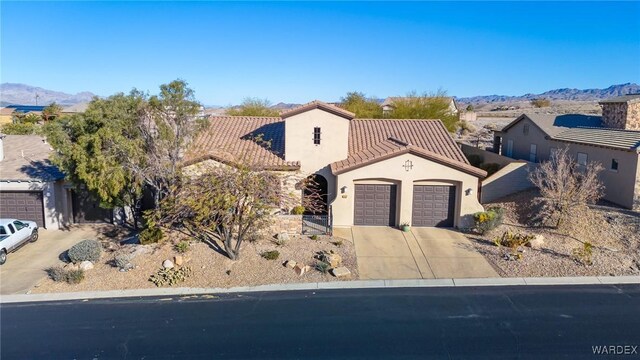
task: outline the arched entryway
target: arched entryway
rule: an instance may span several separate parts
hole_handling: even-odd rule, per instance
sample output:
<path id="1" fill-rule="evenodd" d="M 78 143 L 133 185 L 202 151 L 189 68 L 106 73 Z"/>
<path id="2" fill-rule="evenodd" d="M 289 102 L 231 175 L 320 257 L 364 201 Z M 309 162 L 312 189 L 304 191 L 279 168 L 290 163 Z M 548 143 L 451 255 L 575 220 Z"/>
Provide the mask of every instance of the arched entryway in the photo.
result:
<path id="1" fill-rule="evenodd" d="M 307 177 L 307 185 L 303 193 L 305 199 L 305 203 L 312 201 L 318 205 L 312 209 L 305 209 L 305 215 L 326 215 L 328 212 L 328 180 L 323 176 L 318 174 L 314 174 Z M 316 199 L 312 200 L 315 196 Z"/>

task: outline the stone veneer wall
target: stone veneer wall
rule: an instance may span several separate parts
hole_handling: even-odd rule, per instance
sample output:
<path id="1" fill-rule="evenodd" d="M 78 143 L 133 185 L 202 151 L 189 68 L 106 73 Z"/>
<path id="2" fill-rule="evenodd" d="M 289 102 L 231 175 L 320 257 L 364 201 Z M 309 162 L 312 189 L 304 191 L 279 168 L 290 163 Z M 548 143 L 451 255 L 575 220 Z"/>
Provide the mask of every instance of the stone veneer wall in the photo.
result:
<path id="1" fill-rule="evenodd" d="M 302 234 L 302 215 L 275 215 L 273 223 L 269 228 L 269 235 L 273 235 L 284 232 L 290 234 Z"/>
<path id="2" fill-rule="evenodd" d="M 627 103 L 607 103 L 603 104 L 603 124 L 608 127 L 617 129 L 636 130 L 640 130 L 640 102 L 629 102 Z"/>
<path id="3" fill-rule="evenodd" d="M 636 179 L 634 195 L 633 210 L 637 210 L 640 211 L 640 176 L 637 176 Z"/>

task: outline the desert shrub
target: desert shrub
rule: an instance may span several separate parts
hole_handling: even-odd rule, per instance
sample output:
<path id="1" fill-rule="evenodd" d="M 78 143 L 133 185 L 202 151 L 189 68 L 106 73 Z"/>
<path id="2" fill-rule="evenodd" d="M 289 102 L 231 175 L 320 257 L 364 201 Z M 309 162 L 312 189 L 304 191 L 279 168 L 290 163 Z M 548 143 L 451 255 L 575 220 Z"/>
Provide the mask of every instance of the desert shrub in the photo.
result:
<path id="1" fill-rule="evenodd" d="M 471 154 L 466 156 L 470 164 L 475 167 L 478 167 L 484 162 L 484 158 L 480 155 Z"/>
<path id="2" fill-rule="evenodd" d="M 260 256 L 267 260 L 274 260 L 278 259 L 279 255 L 279 253 L 277 250 L 273 250 L 271 251 L 267 251 L 263 252 L 259 255 L 262 255 Z"/>
<path id="3" fill-rule="evenodd" d="M 79 269 L 74 269 L 72 270 L 68 270 L 66 273 L 66 281 L 70 284 L 77 284 L 81 282 L 85 278 L 84 271 L 85 270 Z"/>
<path id="4" fill-rule="evenodd" d="M 317 261 L 314 266 L 314 268 L 318 271 L 323 274 L 327 274 L 331 268 L 331 266 L 329 263 L 321 261 Z"/>
<path id="5" fill-rule="evenodd" d="M 573 259 L 580 263 L 584 265 L 592 265 L 593 246 L 590 242 L 586 242 L 580 247 L 572 249 L 572 255 Z"/>
<path id="6" fill-rule="evenodd" d="M 501 167 L 499 164 L 495 163 L 484 163 L 479 166 L 479 167 L 484 170 L 487 171 L 487 176 L 489 176 L 497 172 Z"/>
<path id="7" fill-rule="evenodd" d="M 48 275 L 53 281 L 60 282 L 66 282 L 70 284 L 77 284 L 84 280 L 84 271 L 81 269 L 66 269 L 61 266 L 55 266 L 47 269 L 46 271 Z"/>
<path id="8" fill-rule="evenodd" d="M 100 257 L 102 251 L 102 247 L 100 242 L 96 240 L 83 240 L 70 248 L 68 251 L 68 255 L 70 260 L 75 263 L 79 263 L 83 261 L 90 261 L 94 263 L 98 261 Z"/>
<path id="9" fill-rule="evenodd" d="M 61 266 L 56 266 L 46 269 L 47 275 L 54 281 L 59 282 L 66 281 L 66 275 L 67 271 Z"/>
<path id="10" fill-rule="evenodd" d="M 525 245 L 535 238 L 535 235 L 530 235 L 523 233 L 514 233 L 507 231 L 500 236 L 494 239 L 494 243 L 499 247 L 502 246 L 510 248 L 513 254 L 517 254 L 519 258 L 521 255 L 517 252 L 520 247 Z"/>
<path id="11" fill-rule="evenodd" d="M 177 252 L 183 254 L 181 253 L 186 253 L 190 248 L 190 243 L 186 241 L 179 241 L 174 247 Z"/>
<path id="12" fill-rule="evenodd" d="M 478 212 L 474 214 L 474 228 L 478 233 L 483 234 L 489 231 L 494 229 L 502 224 L 503 220 L 504 210 L 503 208 L 496 207 L 494 208 L 490 208 L 486 211 L 482 212 Z"/>
<path id="13" fill-rule="evenodd" d="M 191 274 L 191 268 L 185 266 L 178 269 L 174 268 L 168 269 L 163 268 L 159 269 L 156 273 L 151 275 L 149 279 L 154 284 L 159 287 L 166 285 L 172 286 L 178 283 L 186 280 Z"/>
<path id="14" fill-rule="evenodd" d="M 158 227 L 149 227 L 140 232 L 139 237 L 140 243 L 144 245 L 150 244 L 157 243 L 163 239 L 164 235 L 162 229 Z"/>
<path id="15" fill-rule="evenodd" d="M 310 236 L 311 241 L 312 240 L 318 240 L 318 235 L 314 235 L 316 234 Z"/>
<path id="16" fill-rule="evenodd" d="M 535 107 L 540 108 L 544 107 L 548 107 L 551 105 L 551 101 L 549 99 L 543 98 L 539 98 L 537 99 L 533 99 L 529 102 Z"/>
<path id="17" fill-rule="evenodd" d="M 332 244 L 337 247 L 341 247 L 343 245 L 343 241 L 341 240 L 335 240 L 337 241 L 333 241 Z"/>
<path id="18" fill-rule="evenodd" d="M 131 268 L 131 255 L 127 253 L 121 252 L 116 252 L 113 259 L 113 263 L 118 269 L 125 270 Z"/>
<path id="19" fill-rule="evenodd" d="M 303 206 L 296 206 L 291 210 L 291 214 L 296 215 L 303 215 L 305 211 L 305 207 Z"/>

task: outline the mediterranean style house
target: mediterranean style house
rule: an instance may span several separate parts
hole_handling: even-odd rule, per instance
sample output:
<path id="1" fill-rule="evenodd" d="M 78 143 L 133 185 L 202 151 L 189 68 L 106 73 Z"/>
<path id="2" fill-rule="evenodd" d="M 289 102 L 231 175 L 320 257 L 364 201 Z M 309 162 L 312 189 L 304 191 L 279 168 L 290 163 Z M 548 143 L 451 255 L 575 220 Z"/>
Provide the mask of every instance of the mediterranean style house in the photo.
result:
<path id="1" fill-rule="evenodd" d="M 603 112 L 602 116 L 572 114 L 562 115 L 532 114 L 523 114 L 494 135 L 494 151 L 508 157 L 534 162 L 541 162 L 549 159 L 555 149 L 567 147 L 580 166 L 592 161 L 600 162 L 604 169 L 599 176 L 605 187 L 604 199 L 629 209 L 640 209 L 640 93 L 608 99 L 600 102 Z"/>
<path id="2" fill-rule="evenodd" d="M 472 214 L 483 209 L 478 200 L 479 180 L 486 176 L 486 171 L 471 166 L 440 120 L 355 119 L 354 114 L 336 106 L 318 101 L 314 101 L 283 113 L 278 117 L 242 117 L 218 116 L 210 118 L 210 127 L 196 138 L 186 156 L 184 171 L 198 171 L 204 167 L 233 163 L 239 159 L 247 165 L 279 172 L 284 175 L 283 185 L 290 191 L 304 195 L 295 185 L 310 176 L 320 185 L 326 203 L 326 212 L 330 214 L 334 227 L 347 227 L 355 225 L 376 226 L 397 226 L 405 223 L 414 226 L 466 227 L 473 223 Z"/>

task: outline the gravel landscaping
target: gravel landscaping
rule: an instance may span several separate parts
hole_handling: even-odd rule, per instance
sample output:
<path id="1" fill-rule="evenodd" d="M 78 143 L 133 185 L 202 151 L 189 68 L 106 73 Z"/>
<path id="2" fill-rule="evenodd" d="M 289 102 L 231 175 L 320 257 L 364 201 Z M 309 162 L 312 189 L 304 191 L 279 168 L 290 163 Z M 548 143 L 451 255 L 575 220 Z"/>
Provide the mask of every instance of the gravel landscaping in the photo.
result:
<path id="1" fill-rule="evenodd" d="M 202 242 L 192 242 L 185 253 L 179 254 L 175 248 L 175 242 L 169 241 L 152 245 L 138 245 L 110 246 L 111 250 L 106 250 L 93 269 L 86 271 L 84 281 L 78 284 L 71 284 L 45 279 L 33 289 L 32 293 L 90 291 L 103 290 L 118 290 L 156 287 L 148 278 L 159 270 L 166 259 L 174 260 L 175 255 L 182 255 L 185 263 L 181 266 L 191 268 L 191 275 L 183 282 L 177 283 L 174 287 L 224 287 L 247 286 L 282 283 L 320 282 L 358 279 L 355 251 L 353 244 L 344 239 L 320 236 L 315 240 L 307 236 L 292 236 L 284 245 L 278 245 L 270 239 L 261 239 L 254 242 L 244 242 L 240 260 L 233 261 L 218 252 L 211 246 Z M 316 261 L 313 256 L 320 251 L 332 251 L 341 256 L 343 265 L 352 273 L 348 276 L 340 280 L 328 273 L 324 274 L 313 268 Z M 128 271 L 120 271 L 113 263 L 115 251 L 137 252 L 131 261 L 133 268 Z M 303 276 L 297 275 L 295 270 L 284 265 L 288 259 L 311 266 Z M 276 260 L 267 260 L 260 254 L 277 249 L 279 255 Z"/>
<path id="2" fill-rule="evenodd" d="M 609 204 L 603 204 L 592 207 L 592 211 L 574 220 L 568 235 L 560 233 L 554 229 L 530 226 L 531 216 L 536 210 L 529 207 L 532 199 L 538 195 L 537 191 L 531 190 L 512 195 L 489 205 L 503 207 L 505 211 L 503 224 L 489 233 L 482 235 L 467 234 L 469 238 L 502 277 L 548 277 L 571 276 L 607 276 L 640 275 L 640 213 L 618 208 Z M 503 257 L 512 250 L 494 245 L 494 239 L 506 231 L 517 232 L 544 236 L 544 244 L 540 249 L 522 248 L 523 252 L 521 260 L 507 260 Z M 574 249 L 582 248 L 584 240 L 590 242 L 593 246 L 592 265 L 583 265 L 572 256 Z"/>

